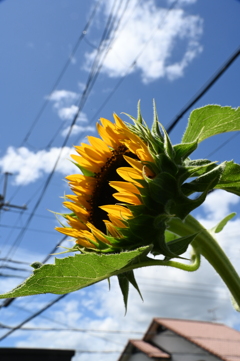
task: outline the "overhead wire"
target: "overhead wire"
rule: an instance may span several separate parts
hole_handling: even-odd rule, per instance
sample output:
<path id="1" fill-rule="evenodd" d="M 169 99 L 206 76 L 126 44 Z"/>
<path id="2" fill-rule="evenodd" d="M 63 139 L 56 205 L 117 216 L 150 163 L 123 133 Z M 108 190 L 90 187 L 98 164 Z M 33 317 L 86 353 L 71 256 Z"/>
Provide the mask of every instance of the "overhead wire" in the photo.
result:
<path id="1" fill-rule="evenodd" d="M 15 240 L 6 257 L 6 261 L 10 256 L 11 252 L 14 253 L 13 249 L 19 245 L 39 205 L 44 195 L 51 180 L 56 169 L 58 163 L 61 157 L 61 153 L 67 142 L 70 136 L 72 130 L 74 126 L 83 107 L 88 96 L 88 91 L 89 87 L 93 85 L 91 81 L 95 82 L 100 70 L 99 67 L 101 64 L 97 66 L 97 70 L 95 73 L 95 69 L 97 65 L 96 59 L 98 59 L 99 55 L 102 51 L 102 45 L 105 40 L 105 37 L 110 35 L 110 31 L 112 31 L 112 27 L 114 23 L 113 11 L 116 5 L 116 1 L 113 4 L 112 10 L 108 18 L 107 25 L 105 26 L 103 34 L 100 41 L 99 50 L 96 55 L 92 65 L 92 69 L 90 72 L 89 76 L 78 105 L 78 109 L 73 119 L 72 123 L 70 127 L 63 143 L 56 161 L 52 170 L 48 177 L 37 201 L 24 226 L 18 236 Z M 118 12 L 121 6 L 121 2 L 120 0 L 116 11 Z M 124 11 L 126 10 L 126 7 L 130 0 L 127 0 L 126 5 Z M 10 304 L 10 299 L 6 304 Z M 116 25 L 119 26 L 119 21 Z M 113 30 L 116 31 L 116 26 Z M 110 44 L 109 42 L 108 49 L 109 49 Z"/>
<path id="2" fill-rule="evenodd" d="M 100 5 L 100 0 L 98 0 L 95 4 L 95 5 L 91 14 L 90 15 L 88 20 L 80 34 L 74 46 L 72 51 L 67 60 L 63 66 L 59 74 L 52 87 L 51 88 L 50 93 L 52 94 L 59 84 L 65 73 L 72 60 L 72 59 L 76 52 L 81 42 L 84 38 L 86 35 L 89 28 L 90 27 L 98 8 Z M 51 98 L 47 97 L 39 110 L 30 127 L 27 133 L 22 141 L 20 145 L 20 147 L 27 143 L 30 136 L 41 117 L 47 106 Z M 11 199 L 13 199 L 22 187 L 20 184 L 12 196 Z M 61 127 L 64 125 L 63 123 Z"/>
<path id="3" fill-rule="evenodd" d="M 209 80 L 203 87 L 186 105 L 175 118 L 166 128 L 167 132 L 170 133 L 174 128 L 186 112 L 204 95 L 215 83 L 225 72 L 233 63 L 238 57 L 240 54 L 240 47 L 237 48 L 237 49 L 230 57 L 217 71 Z"/>
<path id="4" fill-rule="evenodd" d="M 60 72 L 51 89 L 50 93 L 51 93 L 56 89 L 64 75 L 74 56 L 81 42 L 84 38 L 93 20 L 98 8 L 100 4 L 100 0 L 98 0 L 95 4 L 95 5 L 90 15 L 88 20 L 80 34 L 74 46 L 72 51 L 67 60 L 63 66 Z M 49 98 L 46 98 L 42 106 L 36 116 L 29 130 L 23 140 L 21 144 L 21 147 L 28 140 L 33 130 L 38 122 L 44 111 L 49 102 Z"/>
<path id="5" fill-rule="evenodd" d="M 92 65 L 92 69 L 89 75 L 88 80 L 83 91 L 82 95 L 79 100 L 78 109 L 73 119 L 66 136 L 63 142 L 58 155 L 51 172 L 49 174 L 38 199 L 30 215 L 27 220 L 25 225 L 15 240 L 6 257 L 7 260 L 12 252 L 14 253 L 13 249 L 17 247 L 20 243 L 36 211 L 37 210 L 54 174 L 57 166 L 62 154 L 64 148 L 69 138 L 73 128 L 84 105 L 88 96 L 88 90 L 92 83 L 91 81 L 95 82 L 96 78 L 99 73 L 99 68 L 95 74 L 96 61 L 94 60 Z M 109 24 L 112 25 L 112 20 L 113 16 L 111 12 L 105 28 L 103 34 L 108 34 L 109 30 Z M 106 39 L 102 36 L 99 49 L 101 48 L 101 44 Z M 95 59 L 99 57 L 99 55 L 97 52 Z M 116 2 L 114 2 L 113 9 L 115 6 Z"/>

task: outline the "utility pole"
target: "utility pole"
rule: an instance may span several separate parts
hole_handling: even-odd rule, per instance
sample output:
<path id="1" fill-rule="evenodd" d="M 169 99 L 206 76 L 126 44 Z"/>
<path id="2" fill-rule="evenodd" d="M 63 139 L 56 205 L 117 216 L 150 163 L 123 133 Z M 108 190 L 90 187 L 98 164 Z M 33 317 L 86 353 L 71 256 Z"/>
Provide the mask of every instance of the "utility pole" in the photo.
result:
<path id="1" fill-rule="evenodd" d="M 15 205 L 5 201 L 6 197 L 7 188 L 8 176 L 13 174 L 11 173 L 8 172 L 4 173 L 5 176 L 3 190 L 3 194 L 0 194 L 0 211 L 2 210 L 7 211 L 11 208 L 16 208 L 20 209 L 25 210 L 27 209 L 26 205 L 21 206 Z"/>

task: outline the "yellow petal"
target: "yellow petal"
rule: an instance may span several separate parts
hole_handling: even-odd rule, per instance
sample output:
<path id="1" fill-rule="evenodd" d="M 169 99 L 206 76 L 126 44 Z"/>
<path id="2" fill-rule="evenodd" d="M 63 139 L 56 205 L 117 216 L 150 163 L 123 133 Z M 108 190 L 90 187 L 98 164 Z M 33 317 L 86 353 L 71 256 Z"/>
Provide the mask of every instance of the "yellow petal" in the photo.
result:
<path id="1" fill-rule="evenodd" d="M 134 185 L 133 184 L 128 182 L 115 181 L 111 181 L 110 180 L 109 185 L 115 189 L 120 192 L 126 192 L 136 194 L 140 194 L 140 192 L 138 188 Z"/>
<path id="2" fill-rule="evenodd" d="M 109 244 L 110 244 L 110 243 L 102 232 L 95 227 L 92 223 L 88 222 L 87 221 L 87 225 L 88 227 L 91 231 L 95 238 L 104 243 Z"/>
<path id="3" fill-rule="evenodd" d="M 128 193 L 115 193 L 114 192 L 113 197 L 121 202 L 127 203 L 135 205 L 141 205 L 142 203 L 141 201 L 136 195 Z"/>
<path id="4" fill-rule="evenodd" d="M 117 169 L 117 172 L 125 181 L 133 183 L 137 185 L 138 187 L 139 183 L 136 181 L 142 179 L 143 179 L 142 173 L 139 171 L 133 168 L 127 167 L 121 167 Z"/>
<path id="5" fill-rule="evenodd" d="M 90 204 L 85 198 L 87 197 L 76 195 L 66 195 L 65 197 L 71 200 L 75 203 L 81 205 L 79 206 L 86 208 L 84 209 L 90 210 L 91 208 Z"/>
<path id="6" fill-rule="evenodd" d="M 140 171 L 142 171 L 143 165 L 140 161 L 134 159 L 125 155 L 123 156 L 126 161 L 134 168 Z"/>
<path id="7" fill-rule="evenodd" d="M 55 229 L 59 232 L 69 236 L 73 238 L 77 238 L 79 237 L 81 233 L 77 230 L 69 227 L 55 227 Z"/>
<path id="8" fill-rule="evenodd" d="M 101 163 L 100 165 L 83 158 L 83 157 L 72 154 L 71 156 L 74 160 L 75 161 L 81 166 L 87 170 L 88 170 L 94 173 L 98 173 L 99 172 L 101 168 Z"/>
<path id="9" fill-rule="evenodd" d="M 107 133 L 105 128 L 103 127 L 98 123 L 97 124 L 97 130 L 99 134 L 105 143 L 109 146 L 113 148 L 115 148 L 116 142 L 110 137 L 109 137 L 108 133 Z"/>
<path id="10" fill-rule="evenodd" d="M 127 219 L 131 217 L 132 217 L 132 213 L 128 208 L 118 205 L 105 205 L 103 206 L 99 206 L 99 208 L 100 208 L 112 215 L 120 219 Z"/>
<path id="11" fill-rule="evenodd" d="M 106 220 L 104 220 L 104 222 L 109 233 L 114 237 L 118 238 L 122 238 L 122 235 L 121 234 L 112 223 Z"/>
<path id="12" fill-rule="evenodd" d="M 67 202 L 63 202 L 63 205 L 67 208 L 74 212 L 84 223 L 86 223 L 89 216 L 89 215 L 88 211 L 83 208 L 82 208 L 74 203 L 66 201 Z"/>
<path id="13" fill-rule="evenodd" d="M 94 136 L 89 136 L 87 137 L 91 145 L 101 153 L 104 154 L 109 155 L 109 158 L 112 154 L 111 151 L 105 143 L 100 138 L 92 137 Z"/>
<path id="14" fill-rule="evenodd" d="M 141 148 L 138 149 L 137 148 L 136 153 L 138 157 L 141 161 L 145 161 L 154 162 L 154 161 L 150 153 L 149 152 L 147 147 L 145 145 L 145 149 Z"/>
<path id="15" fill-rule="evenodd" d="M 108 214 L 108 217 L 113 225 L 120 228 L 127 228 L 127 226 L 118 218 L 111 214 Z"/>
<path id="16" fill-rule="evenodd" d="M 126 130 L 130 130 L 129 129 L 119 116 L 115 113 L 113 115 L 115 122 L 117 126 L 118 127 Z"/>
<path id="17" fill-rule="evenodd" d="M 81 222 L 77 219 L 70 216 L 67 216 L 68 223 L 71 227 L 76 229 L 80 231 L 82 230 L 86 230 L 88 229 L 86 225 L 85 224 Z"/>

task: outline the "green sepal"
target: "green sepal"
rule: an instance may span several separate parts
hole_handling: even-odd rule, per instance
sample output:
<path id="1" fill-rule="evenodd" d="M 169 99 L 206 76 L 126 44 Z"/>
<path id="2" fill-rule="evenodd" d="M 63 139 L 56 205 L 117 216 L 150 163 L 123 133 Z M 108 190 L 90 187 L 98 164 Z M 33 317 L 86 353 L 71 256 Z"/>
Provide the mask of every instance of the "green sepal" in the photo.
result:
<path id="1" fill-rule="evenodd" d="M 213 189 L 218 183 L 224 171 L 225 165 L 226 167 L 226 162 L 223 162 L 223 163 L 210 170 L 209 172 L 205 173 L 197 178 L 191 182 L 187 183 L 184 183 L 181 188 L 184 194 L 188 195 L 194 192 L 204 192 L 207 190 Z"/>
<path id="2" fill-rule="evenodd" d="M 237 214 L 233 212 L 233 213 L 230 214 L 225 217 L 214 227 L 210 230 L 210 231 L 214 233 L 218 233 L 221 232 L 226 225 L 226 224 Z"/>
<path id="3" fill-rule="evenodd" d="M 158 118 L 158 116 L 156 108 L 155 100 L 153 100 L 153 122 L 152 126 L 151 131 L 154 137 L 156 137 L 160 139 L 160 140 L 162 144 L 164 140 L 162 134 L 160 130 L 160 124 Z"/>
<path id="4" fill-rule="evenodd" d="M 125 309 L 125 315 L 127 312 L 127 307 L 129 291 L 129 281 L 127 277 L 126 278 L 126 273 L 122 273 L 117 276 L 121 292 L 122 292 L 123 298 Z"/>
<path id="5" fill-rule="evenodd" d="M 173 146 L 173 148 L 175 152 L 174 161 L 178 164 L 182 164 L 182 161 L 186 159 L 193 151 L 197 149 L 198 145 L 198 140 L 196 140 L 190 143 L 181 143 Z"/>
<path id="6" fill-rule="evenodd" d="M 180 255 L 186 252 L 187 248 L 196 237 L 199 233 L 200 232 L 183 237 L 174 239 L 168 242 L 167 245 L 171 252 L 179 256 Z"/>
<path id="7" fill-rule="evenodd" d="M 139 99 L 137 106 L 137 122 L 141 124 L 143 123 L 143 119 L 141 114 L 140 101 Z"/>
<path id="8" fill-rule="evenodd" d="M 232 161 L 228 161 L 226 162 L 226 166 L 224 169 L 220 179 L 218 183 L 215 187 L 215 188 L 224 190 L 235 194 L 239 196 L 240 196 L 240 165 Z"/>
<path id="9" fill-rule="evenodd" d="M 163 132 L 164 136 L 164 147 L 165 153 L 170 159 L 174 159 L 175 157 L 175 152 L 170 139 L 167 132 L 163 126 L 161 124 L 161 128 Z"/>
<path id="10" fill-rule="evenodd" d="M 71 161 L 71 162 L 77 166 L 80 170 L 84 176 L 95 177 L 95 173 L 92 172 L 79 165 L 78 163 Z"/>
<path id="11" fill-rule="evenodd" d="M 164 205 L 171 199 L 176 197 L 178 192 L 178 188 L 177 186 L 176 179 L 168 173 L 162 172 L 161 172 L 152 180 L 148 182 L 149 191 L 151 198 L 157 202 L 163 205 Z"/>
<path id="12" fill-rule="evenodd" d="M 143 300 L 143 298 L 137 283 L 134 275 L 134 271 L 132 270 L 130 271 L 129 271 L 126 273 L 125 273 L 128 280 L 137 291 L 142 300 Z"/>
<path id="13" fill-rule="evenodd" d="M 122 293 L 125 307 L 125 314 L 127 313 L 127 309 L 129 290 L 129 283 L 131 283 L 135 289 L 136 289 L 140 296 L 143 301 L 143 298 L 137 283 L 135 278 L 133 270 L 130 270 L 132 271 L 125 272 L 117 276 L 118 278 L 119 285 Z"/>
<path id="14" fill-rule="evenodd" d="M 175 217 L 179 218 L 182 220 L 192 211 L 203 203 L 208 193 L 208 190 L 204 192 L 198 197 L 194 199 L 190 199 L 187 197 L 183 195 L 176 197 L 173 201 L 173 199 L 169 200 L 165 206 L 166 211 L 170 214 L 175 215 Z"/>
<path id="15" fill-rule="evenodd" d="M 193 177 L 197 177 L 209 172 L 215 168 L 219 166 L 214 162 L 208 161 L 208 163 L 202 162 L 201 161 L 206 161 L 204 160 L 200 160 L 200 161 L 192 162 L 189 164 L 193 163 L 193 165 L 188 165 L 180 167 L 179 166 L 178 177 L 178 184 L 180 185 L 189 178 Z M 190 194 L 193 192 L 189 193 Z M 195 166 L 194 164 L 195 162 Z"/>
<path id="16" fill-rule="evenodd" d="M 170 174 L 175 176 L 177 174 L 178 168 L 174 162 L 166 155 L 162 153 L 163 154 L 159 154 L 154 157 L 155 163 L 155 168 L 156 166 L 158 171 L 156 173 L 162 172 L 166 172 Z"/>

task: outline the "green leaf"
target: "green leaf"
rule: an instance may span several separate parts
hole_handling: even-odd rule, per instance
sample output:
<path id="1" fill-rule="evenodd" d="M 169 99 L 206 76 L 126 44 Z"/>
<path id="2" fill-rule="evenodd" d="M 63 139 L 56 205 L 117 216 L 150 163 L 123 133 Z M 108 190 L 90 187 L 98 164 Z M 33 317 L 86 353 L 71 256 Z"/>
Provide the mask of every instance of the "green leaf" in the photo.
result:
<path id="1" fill-rule="evenodd" d="M 226 166 L 220 179 L 218 183 L 215 187 L 215 188 L 222 189 L 240 196 L 240 165 L 233 162 L 234 161 L 228 161 L 230 162 L 226 162 Z"/>
<path id="2" fill-rule="evenodd" d="M 100 255 L 93 253 L 89 254 L 80 254 L 62 259 L 55 259 L 55 265 L 47 264 L 33 271 L 33 275 L 29 277 L 26 281 L 11 291 L 7 293 L 0 295 L 0 298 L 8 298 L 32 295 L 47 293 L 60 294 L 64 294 L 75 291 L 93 284 L 110 277 L 124 272 L 124 268 L 134 261 L 136 265 L 137 258 L 141 259 L 141 255 L 145 256 L 150 248 L 148 247 L 143 247 L 136 250 L 128 252 L 124 252 L 117 254 Z"/>
<path id="3" fill-rule="evenodd" d="M 194 141 L 198 139 L 198 143 L 212 136 L 223 133 L 227 132 L 236 131 L 240 131 L 240 108 L 222 107 L 218 105 L 209 105 L 207 106 L 193 110 L 190 115 L 188 125 L 186 130 L 182 139 L 182 143 L 189 143 Z"/>
<path id="4" fill-rule="evenodd" d="M 214 227 L 211 230 L 212 232 L 217 233 L 221 232 L 222 230 L 228 222 L 229 221 L 237 214 L 235 213 L 231 213 L 222 220 Z"/>

